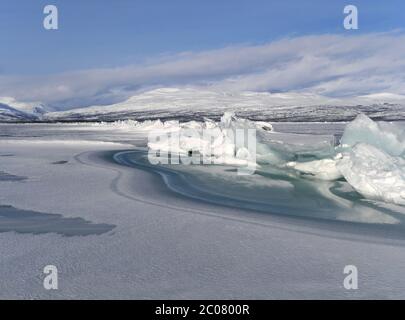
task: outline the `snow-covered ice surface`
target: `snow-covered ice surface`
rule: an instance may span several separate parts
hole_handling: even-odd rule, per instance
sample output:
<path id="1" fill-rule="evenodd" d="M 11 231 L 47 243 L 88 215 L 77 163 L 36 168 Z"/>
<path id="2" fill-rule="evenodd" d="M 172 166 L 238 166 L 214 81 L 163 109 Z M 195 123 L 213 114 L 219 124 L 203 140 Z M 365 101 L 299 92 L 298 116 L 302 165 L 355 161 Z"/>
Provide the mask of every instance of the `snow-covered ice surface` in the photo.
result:
<path id="1" fill-rule="evenodd" d="M 376 136 L 369 140 L 370 133 L 356 135 L 343 133 L 346 123 L 272 123 L 273 131 L 266 131 L 258 152 L 261 167 L 254 176 L 237 176 L 233 166 L 152 166 L 145 160 L 146 134 L 151 128 L 174 129 L 175 123 L 146 123 L 124 122 L 109 124 L 0 124 L 0 298 L 210 298 L 263 298 L 405 298 L 405 279 L 403 275 L 405 235 L 404 208 L 396 199 L 402 196 L 403 170 L 399 149 L 403 142 L 403 123 L 397 123 L 395 130 L 387 124 L 362 126 L 369 120 L 360 117 L 348 128 L 363 127 Z M 48 291 L 42 287 L 43 267 L 50 264 L 57 265 L 59 272 L 59 289 Z M 343 289 L 343 267 L 350 264 L 359 269 L 359 290 Z M 36 216 L 53 219 L 40 232 L 20 227 L 30 223 Z M 339 140 L 342 135 L 344 144 L 336 148 L 329 146 L 324 138 L 332 136 Z M 92 226 L 86 234 L 65 234 L 72 229 Z M 367 165 L 378 166 L 373 173 Z M 389 139 L 384 132 L 392 133 Z"/>

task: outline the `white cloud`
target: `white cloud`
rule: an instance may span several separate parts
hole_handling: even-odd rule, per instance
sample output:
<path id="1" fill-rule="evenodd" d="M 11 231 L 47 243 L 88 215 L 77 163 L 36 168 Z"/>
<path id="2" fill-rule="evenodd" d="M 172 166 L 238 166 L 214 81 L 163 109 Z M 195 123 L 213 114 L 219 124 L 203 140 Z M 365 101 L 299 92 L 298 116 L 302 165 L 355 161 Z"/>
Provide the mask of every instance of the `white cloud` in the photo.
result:
<path id="1" fill-rule="evenodd" d="M 0 76 L 0 95 L 12 96 L 20 100 L 40 101 L 68 108 L 90 104 L 98 104 L 115 102 L 126 98 L 140 88 L 153 86 L 208 85 L 213 88 L 232 91 L 301 91 L 333 96 L 346 96 L 380 92 L 405 93 L 405 35 L 401 32 L 391 32 L 352 36 L 344 35 L 316 35 L 284 39 L 261 45 L 244 45 L 200 52 L 188 52 L 169 57 L 149 61 L 145 64 L 106 69 L 84 70 L 45 76 L 30 76 L 20 77 Z"/>

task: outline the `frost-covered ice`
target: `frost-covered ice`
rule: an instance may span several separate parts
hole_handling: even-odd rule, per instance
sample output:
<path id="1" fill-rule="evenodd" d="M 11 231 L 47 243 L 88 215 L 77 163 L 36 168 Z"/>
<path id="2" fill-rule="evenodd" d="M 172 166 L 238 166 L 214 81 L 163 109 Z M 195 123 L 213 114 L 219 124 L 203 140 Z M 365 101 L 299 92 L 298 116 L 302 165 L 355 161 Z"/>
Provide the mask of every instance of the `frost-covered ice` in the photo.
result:
<path id="1" fill-rule="evenodd" d="M 330 136 L 314 135 L 302 135 L 280 134 L 273 131 L 271 124 L 240 119 L 229 113 L 225 113 L 218 123 L 208 120 L 202 123 L 193 122 L 184 124 L 157 121 L 145 123 L 130 123 L 136 127 L 152 131 L 165 129 L 176 132 L 185 128 L 193 128 L 198 136 L 183 134 L 177 139 L 173 139 L 168 135 L 161 139 L 147 143 L 149 148 L 176 154 L 186 154 L 192 151 L 197 152 L 205 157 L 214 157 L 217 163 L 240 165 L 246 165 L 246 159 L 257 159 L 257 165 L 268 165 L 272 166 L 290 168 L 302 173 L 304 177 L 323 180 L 336 180 L 343 177 L 354 189 L 367 198 L 400 204 L 404 204 L 404 191 L 405 181 L 404 166 L 405 130 L 395 124 L 373 121 L 365 115 L 360 115 L 352 122 L 348 124 L 338 146 L 334 146 L 334 138 Z M 235 140 L 230 137 L 230 133 L 234 135 L 236 127 L 243 130 L 256 129 L 257 144 L 255 149 L 257 153 L 254 158 L 246 148 L 246 145 L 235 146 Z M 210 129 L 213 134 L 207 138 L 201 132 L 205 129 Z M 302 161 L 288 161 L 300 156 Z"/>
<path id="2" fill-rule="evenodd" d="M 355 120 L 347 125 L 341 140 L 342 147 L 351 147 L 360 142 L 371 145 L 393 156 L 405 156 L 405 130 L 403 126 L 401 127 L 394 123 L 382 122 L 376 122 L 361 113 Z"/>
<path id="3" fill-rule="evenodd" d="M 338 169 L 351 186 L 367 198 L 391 202 L 405 206 L 405 159 L 399 157 L 395 157 L 388 154 L 372 145 L 364 143 L 357 143 L 350 151 L 346 152 L 342 159 L 338 161 L 337 165 Z"/>
<path id="4" fill-rule="evenodd" d="M 149 148 L 176 154 L 187 154 L 192 151 L 214 160 L 208 163 L 218 163 L 241 166 L 245 165 L 255 159 L 257 166 L 273 166 L 279 168 L 292 169 L 302 174 L 303 178 L 326 180 L 335 180 L 343 178 L 357 191 L 367 198 L 400 204 L 404 204 L 403 194 L 404 178 L 405 132 L 403 125 L 385 122 L 376 122 L 361 113 L 354 121 L 346 125 L 340 141 L 337 142 L 334 135 L 316 134 L 300 134 L 282 133 L 274 131 L 271 123 L 245 120 L 237 117 L 232 113 L 226 112 L 218 122 L 207 119 L 203 122 L 191 121 L 187 122 L 152 120 L 140 122 L 131 120 L 92 124 L 97 127 L 114 128 L 129 132 L 135 132 L 154 133 L 158 136 L 164 133 L 171 133 L 163 138 L 148 143 Z M 254 158 L 249 152 L 245 145 L 237 146 L 233 138 L 236 128 L 246 130 L 255 128 L 257 137 L 256 154 Z M 191 128 L 198 135 L 182 134 L 177 139 L 171 139 L 170 134 L 177 133 Z M 204 137 L 203 131 L 208 129 L 212 131 L 210 137 Z"/>
<path id="5" fill-rule="evenodd" d="M 236 117 L 232 112 L 225 112 L 218 123 L 212 120 L 182 122 L 171 120 L 167 121 L 155 120 L 139 121 L 129 120 L 106 123 L 102 122 L 89 124 L 89 128 L 144 135 L 149 137 L 148 148 L 174 154 L 186 155 L 190 152 L 198 153 L 207 159 L 207 163 L 211 163 L 244 166 L 254 163 L 257 168 L 269 166 L 290 172 L 294 171 L 304 178 L 331 181 L 343 178 L 357 191 L 366 198 L 404 205 L 404 178 L 405 130 L 403 124 L 373 121 L 365 115 L 361 114 L 354 120 L 346 125 L 339 142 L 333 134 L 301 134 L 275 131 L 270 122 L 252 121 Z M 255 148 L 256 154 L 252 155 L 246 145 L 235 145 L 235 129 L 255 129 L 257 141 Z M 203 130 L 210 130 L 210 135 L 204 137 Z M 156 134 L 159 139 L 149 139 Z M 178 133 L 177 139 L 171 138 Z"/>
<path id="6" fill-rule="evenodd" d="M 207 119 L 202 123 L 194 122 L 180 123 L 172 123 L 172 125 L 167 127 L 170 134 L 162 135 L 160 130 L 162 127 L 159 122 L 149 135 L 148 148 L 172 154 L 178 154 L 182 156 L 190 154 L 197 154 L 203 158 L 205 163 L 210 163 L 225 164 L 245 166 L 251 162 L 256 165 L 255 157 L 256 155 L 256 142 L 253 138 L 250 142 L 249 137 L 245 137 L 245 133 L 253 129 L 253 133 L 260 131 L 268 131 L 272 130 L 272 124 L 263 122 L 255 122 L 244 119 L 239 119 L 232 113 L 225 113 L 218 123 L 211 120 Z M 243 137 L 238 139 L 238 133 L 243 133 Z M 249 147 L 249 142 L 254 146 L 253 151 Z M 166 126 L 167 122 L 166 123 L 162 126 Z"/>
<path id="7" fill-rule="evenodd" d="M 405 205 L 405 161 L 404 157 L 405 139 L 405 130 L 396 124 L 380 122 L 376 123 L 364 115 L 359 115 L 354 121 L 348 124 L 341 139 L 340 145 L 336 147 L 336 154 L 333 158 L 329 158 L 305 162 L 288 162 L 286 166 L 315 178 L 326 180 L 334 180 L 344 177 L 352 187 L 366 198 L 396 203 L 401 205 Z"/>

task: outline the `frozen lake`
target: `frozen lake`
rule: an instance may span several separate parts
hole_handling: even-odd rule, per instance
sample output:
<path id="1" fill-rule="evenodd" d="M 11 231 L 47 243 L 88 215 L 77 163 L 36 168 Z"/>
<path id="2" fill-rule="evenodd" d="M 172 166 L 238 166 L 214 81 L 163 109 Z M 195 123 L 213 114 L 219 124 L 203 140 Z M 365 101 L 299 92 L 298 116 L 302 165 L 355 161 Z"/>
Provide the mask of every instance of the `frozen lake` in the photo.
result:
<path id="1" fill-rule="evenodd" d="M 283 177 L 272 172 L 262 172 L 244 179 L 236 178 L 228 166 L 197 167 L 151 167 L 144 160 L 145 134 L 136 130 L 87 124 L 0 124 L 0 131 L 0 294 L 1 298 L 161 298 L 260 299 L 293 298 L 404 298 L 405 282 L 403 275 L 405 235 L 402 222 L 402 206 L 369 200 L 356 193 L 343 180 L 318 182 Z M 346 123 L 272 123 L 277 132 L 341 136 Z M 43 288 L 43 267 L 50 264 L 57 266 L 59 271 L 59 290 L 48 291 Z M 343 286 L 343 267 L 354 264 L 359 270 L 359 290 L 346 290 Z"/>

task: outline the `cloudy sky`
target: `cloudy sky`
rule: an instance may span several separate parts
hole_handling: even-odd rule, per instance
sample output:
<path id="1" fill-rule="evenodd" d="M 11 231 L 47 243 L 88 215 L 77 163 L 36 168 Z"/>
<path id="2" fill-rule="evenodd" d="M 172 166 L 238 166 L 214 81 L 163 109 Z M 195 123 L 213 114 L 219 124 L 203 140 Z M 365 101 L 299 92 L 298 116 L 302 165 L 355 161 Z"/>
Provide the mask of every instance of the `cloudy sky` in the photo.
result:
<path id="1" fill-rule="evenodd" d="M 97 104 L 107 104 L 125 99 L 138 91 L 153 87 L 170 86 L 208 86 L 214 90 L 239 91 L 244 90 L 278 92 L 283 91 L 311 92 L 328 96 L 352 96 L 378 92 L 405 93 L 405 2 L 401 0 L 381 1 L 330 1 L 213 0 L 152 0 L 116 1 L 92 0 L 46 1 L 2 0 L 0 4 L 0 35 L 2 42 L 0 53 L 0 96 L 10 96 L 23 101 L 40 101 L 61 109 Z M 45 30 L 43 26 L 43 7 L 48 4 L 56 5 L 59 12 L 59 30 Z M 359 30 L 345 30 L 343 26 L 343 7 L 348 4 L 356 5 L 359 12 Z"/>

